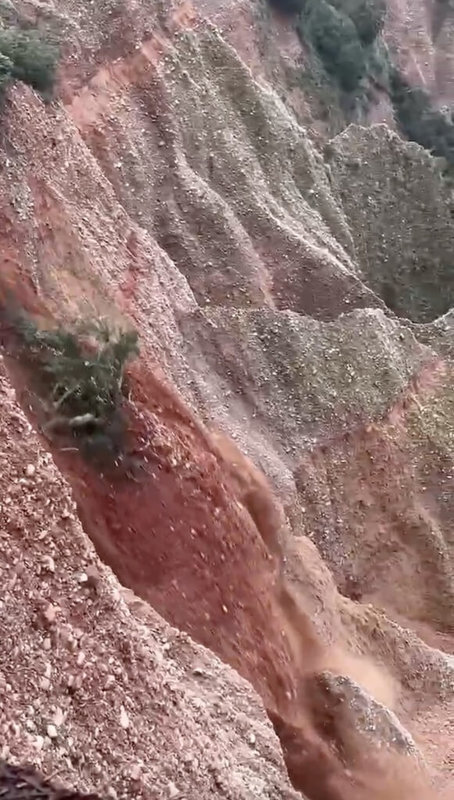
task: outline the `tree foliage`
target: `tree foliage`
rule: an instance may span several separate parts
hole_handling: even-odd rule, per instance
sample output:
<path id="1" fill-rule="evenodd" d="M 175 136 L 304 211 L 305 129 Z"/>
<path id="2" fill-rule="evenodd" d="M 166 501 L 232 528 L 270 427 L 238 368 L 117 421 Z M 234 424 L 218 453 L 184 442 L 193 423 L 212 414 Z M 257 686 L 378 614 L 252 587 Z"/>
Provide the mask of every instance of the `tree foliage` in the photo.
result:
<path id="1" fill-rule="evenodd" d="M 337 80 L 340 86 L 346 91 L 353 91 L 356 87 L 366 71 L 367 62 L 366 55 L 362 46 L 355 26 L 351 19 L 343 12 L 324 0 L 308 0 L 301 16 L 299 26 L 301 35 L 312 43 L 323 62 L 328 73 Z"/>
<path id="2" fill-rule="evenodd" d="M 27 357 L 39 366 L 46 387 L 51 400 L 53 413 L 66 414 L 69 418 L 84 417 L 106 424 L 119 408 L 124 391 L 124 372 L 127 362 L 138 354 L 138 337 L 135 331 L 113 331 L 104 320 L 80 323 L 70 330 L 61 326 L 48 330 L 40 330 L 31 318 L 22 314 L 14 321 L 25 348 Z"/>
<path id="3" fill-rule="evenodd" d="M 454 166 L 454 121 L 452 111 L 442 111 L 433 107 L 428 93 L 423 89 L 416 87 L 411 87 L 402 77 L 397 70 L 393 70 L 391 78 L 391 98 L 393 102 L 397 122 L 405 136 L 421 145 L 438 157 L 444 157 L 450 166 Z"/>
<path id="4" fill-rule="evenodd" d="M 56 47 L 45 40 L 37 30 L 24 30 L 16 28 L 0 29 L 0 89 L 5 87 L 10 80 L 19 80 L 28 84 L 45 95 L 49 95 L 53 87 L 58 56 L 58 51 Z"/>
<path id="5" fill-rule="evenodd" d="M 355 26 L 359 38 L 363 44 L 368 45 L 372 44 L 380 33 L 383 27 L 386 11 L 386 4 L 385 0 L 330 0 L 331 5 L 348 16 Z"/>
<path id="6" fill-rule="evenodd" d="M 301 38 L 320 59 L 327 74 L 346 93 L 354 92 L 364 77 L 377 71 L 377 56 L 379 49 L 375 46 L 383 26 L 386 10 L 385 0 L 269 0 L 270 4 L 282 11 L 296 16 L 298 30 Z"/>

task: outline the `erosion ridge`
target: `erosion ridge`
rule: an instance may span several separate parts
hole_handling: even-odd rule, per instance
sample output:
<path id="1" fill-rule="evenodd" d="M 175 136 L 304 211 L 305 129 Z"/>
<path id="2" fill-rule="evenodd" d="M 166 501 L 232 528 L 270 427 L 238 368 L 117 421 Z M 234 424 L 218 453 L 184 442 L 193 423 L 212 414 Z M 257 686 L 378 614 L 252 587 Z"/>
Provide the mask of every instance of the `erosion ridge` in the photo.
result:
<path id="1" fill-rule="evenodd" d="M 60 78 L 62 103 L 46 107 L 29 88 L 13 87 L 3 110 L 1 136 L 1 293 L 48 322 L 92 314 L 135 323 L 141 338 L 141 361 L 130 370 L 129 430 L 150 467 L 139 481 L 112 482 L 72 452 L 31 432 L 15 406 L 8 380 L 36 432 L 41 424 L 30 373 L 18 360 L 7 356 L 9 332 L 2 327 L 5 408 L 20 422 L 17 434 L 9 420 L 5 434 L 18 465 L 10 474 L 11 499 L 3 505 L 13 562 L 4 567 L 18 593 L 29 576 L 16 568 L 22 548 L 31 547 L 28 568 L 45 556 L 33 525 L 50 512 L 39 506 L 32 477 L 18 478 L 25 465 L 36 463 L 19 439 L 24 431 L 44 458 L 36 466 L 43 493 L 61 473 L 74 494 L 77 540 L 69 544 L 63 515 L 50 533 L 51 557 L 80 599 L 73 575 L 85 572 L 78 547 L 96 564 L 102 593 L 117 583 L 90 550 L 86 535 L 121 582 L 149 603 L 139 632 L 149 652 L 162 619 L 205 646 L 238 671 L 258 692 L 280 738 L 290 779 L 310 799 L 390 797 L 389 774 L 398 799 L 413 796 L 403 777 L 416 752 L 439 790 L 452 790 L 453 589 L 451 511 L 453 410 L 450 314 L 451 296 L 452 198 L 435 161 L 419 147 L 406 143 L 384 126 L 350 127 L 320 151 L 272 86 L 273 72 L 264 61 L 265 82 L 255 63 L 254 15 L 241 42 L 234 24 L 225 36 L 197 11 L 221 23 L 235 6 L 244 20 L 244 4 L 136 3 L 98 3 L 83 9 L 69 0 L 47 8 L 49 24 L 66 37 Z M 209 675 L 202 693 L 212 729 L 226 732 L 217 752 L 206 754 L 199 735 L 205 723 L 192 718 L 186 688 L 174 703 L 171 687 L 127 741 L 120 771 L 95 738 L 91 758 L 71 757 L 85 748 L 83 736 L 90 729 L 84 685 L 102 671 L 98 660 L 85 674 L 84 658 L 101 650 L 89 633 L 85 650 L 73 633 L 69 652 L 84 654 L 76 693 L 45 683 L 55 708 L 47 721 L 41 702 L 31 728 L 18 684 L 11 689 L 16 717 L 8 753 L 16 760 L 30 757 L 49 774 L 58 767 L 63 780 L 84 790 L 175 795 L 181 744 L 178 732 L 164 764 L 164 744 L 142 740 L 142 725 L 167 732 L 168 707 L 177 706 L 179 724 L 189 728 L 191 766 L 179 780 L 189 794 L 229 791 L 233 797 L 292 797 L 276 742 L 253 691 L 241 681 L 246 706 L 238 707 L 236 673 L 207 653 Z M 69 598 L 60 599 L 51 572 L 43 600 L 58 607 L 31 636 L 34 646 L 50 647 L 51 670 L 65 675 L 65 614 L 81 629 Z M 139 635 L 121 603 L 112 611 L 90 598 L 101 636 L 113 629 L 135 648 Z M 25 631 L 40 617 L 43 587 L 34 586 L 20 618 Z M 127 683 L 153 694 L 149 653 Z M 218 700 L 207 696 L 220 669 L 228 708 L 217 717 Z M 120 680 L 117 700 L 99 706 L 111 711 L 137 702 Z M 8 519 L 30 491 L 29 524 Z M 258 733 L 243 733 L 248 719 L 262 719 L 264 750 L 256 746 Z M 373 761 L 403 749 L 410 754 L 383 769 Z M 115 721 L 106 715 L 98 727 L 108 740 Z M 46 728 L 57 719 L 59 750 Z M 11 641 L 13 658 L 26 657 Z M 175 670 L 185 660 L 177 647 Z"/>

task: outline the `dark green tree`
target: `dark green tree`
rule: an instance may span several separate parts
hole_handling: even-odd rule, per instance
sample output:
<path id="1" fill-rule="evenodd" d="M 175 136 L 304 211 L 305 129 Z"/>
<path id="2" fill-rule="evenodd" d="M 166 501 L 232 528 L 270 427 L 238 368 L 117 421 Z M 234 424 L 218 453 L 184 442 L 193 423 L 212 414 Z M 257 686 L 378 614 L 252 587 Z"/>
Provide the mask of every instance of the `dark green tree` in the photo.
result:
<path id="1" fill-rule="evenodd" d="M 454 124 L 452 112 L 448 111 L 442 111 L 433 107 L 429 95 L 425 90 L 418 87 L 412 87 L 405 81 L 397 70 L 393 70 L 391 76 L 391 96 L 397 121 L 402 132 L 407 138 L 418 143 L 430 151 L 437 157 L 444 157 L 450 165 L 454 165 Z"/>
<path id="2" fill-rule="evenodd" d="M 383 27 L 386 11 L 386 4 L 385 0 L 330 0 L 330 4 L 349 17 L 355 26 L 360 40 L 364 45 L 371 45 L 380 33 Z"/>
<path id="3" fill-rule="evenodd" d="M 333 76 L 345 91 L 353 91 L 365 73 L 367 65 L 366 55 L 360 42 L 356 28 L 352 21 L 344 12 L 337 9 L 324 0 L 308 0 L 301 15 L 299 24 L 301 36 L 312 43 L 319 55 L 328 73 Z"/>
<path id="4" fill-rule="evenodd" d="M 2 75 L 6 83 L 5 78 L 21 80 L 47 96 L 53 88 L 58 57 L 58 49 L 43 38 L 37 30 L 23 30 L 15 28 L 9 28 L 0 30 L 0 88 Z"/>

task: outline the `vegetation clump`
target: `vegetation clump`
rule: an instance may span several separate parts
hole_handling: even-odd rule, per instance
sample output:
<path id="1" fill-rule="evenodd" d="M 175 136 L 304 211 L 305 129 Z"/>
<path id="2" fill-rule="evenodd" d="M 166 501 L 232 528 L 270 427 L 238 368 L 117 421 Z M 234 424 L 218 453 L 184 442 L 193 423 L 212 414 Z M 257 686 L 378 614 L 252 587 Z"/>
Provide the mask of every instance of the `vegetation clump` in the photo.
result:
<path id="1" fill-rule="evenodd" d="M 383 27 L 386 8 L 383 0 L 303 0 L 299 5 L 296 25 L 301 39 L 309 50 L 319 59 L 329 80 L 347 94 L 362 92 L 367 86 L 367 79 L 372 79 L 380 85 L 387 70 L 387 53 L 381 45 L 380 34 Z"/>
<path id="2" fill-rule="evenodd" d="M 356 29 L 358 37 L 363 45 L 371 45 L 376 39 L 382 31 L 384 23 L 386 11 L 386 4 L 385 0 L 330 0 L 331 5 L 349 17 Z"/>
<path id="3" fill-rule="evenodd" d="M 70 329 L 61 326 L 48 330 L 42 330 L 27 316 L 21 315 L 14 323 L 23 344 L 23 353 L 29 362 L 38 367 L 38 377 L 40 384 L 40 394 L 45 396 L 47 410 L 50 416 L 46 429 L 71 434 L 86 454 L 94 455 L 101 450 L 115 459 L 120 455 L 122 434 L 121 407 L 127 389 L 125 377 L 125 368 L 129 360 L 138 355 L 138 337 L 136 331 L 113 331 L 104 320 L 81 323 Z"/>
<path id="4" fill-rule="evenodd" d="M 366 56 L 354 24 L 348 15 L 325 0 L 308 0 L 300 18 L 299 29 L 300 33 L 304 38 L 308 39 L 320 57 L 327 72 L 338 81 L 339 85 L 346 91 L 354 90 L 366 71 Z"/>
<path id="5" fill-rule="evenodd" d="M 454 165 L 454 116 L 451 110 L 443 111 L 433 107 L 429 95 L 424 89 L 417 87 L 411 87 L 403 78 L 397 70 L 393 70 L 391 77 L 390 88 L 391 97 L 395 112 L 396 119 L 403 134 L 409 139 L 416 142 L 428 150 L 435 156 L 445 158 L 451 172 Z"/>
<path id="6" fill-rule="evenodd" d="M 454 170 L 454 115 L 452 110 L 434 108 L 428 93 L 422 88 L 410 86 L 393 66 L 385 44 L 380 36 L 384 23 L 386 11 L 386 0 L 269 0 L 272 4 L 282 10 L 296 15 L 296 27 L 309 55 L 300 83 L 314 93 L 325 116 L 331 120 L 334 105 L 346 119 L 357 119 L 365 114 L 377 88 L 388 93 L 394 106 L 396 120 L 404 136 L 428 149 L 435 156 L 445 158 L 450 175 Z"/>
<path id="7" fill-rule="evenodd" d="M 54 85 L 58 54 L 57 48 L 49 42 L 36 30 L 26 30 L 13 27 L 5 29 L 0 29 L 0 91 L 5 89 L 10 82 L 14 80 L 23 81 L 42 93 L 45 97 L 49 97 Z"/>

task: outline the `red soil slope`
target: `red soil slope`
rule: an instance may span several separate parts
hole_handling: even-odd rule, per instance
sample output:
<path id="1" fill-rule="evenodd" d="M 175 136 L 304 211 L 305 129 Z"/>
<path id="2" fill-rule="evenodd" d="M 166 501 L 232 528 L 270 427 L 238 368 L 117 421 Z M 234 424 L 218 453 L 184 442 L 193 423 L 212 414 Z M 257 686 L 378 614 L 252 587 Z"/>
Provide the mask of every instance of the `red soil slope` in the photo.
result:
<path id="1" fill-rule="evenodd" d="M 380 775 L 384 768 L 387 782 L 394 762 L 375 765 L 362 742 L 349 744 L 350 755 L 342 754 L 352 733 L 343 724 L 336 734 L 326 725 L 323 694 L 309 709 L 304 675 L 336 661 L 316 632 L 302 605 L 296 610 L 283 577 L 281 549 L 283 516 L 263 477 L 224 437 L 209 438 L 175 393 L 144 367 L 131 371 L 131 396 L 128 413 L 128 433 L 134 446 L 129 455 L 141 460 L 134 477 L 103 475 L 59 439 L 49 443 L 57 465 L 71 484 L 81 520 L 104 562 L 111 566 L 123 584 L 130 587 L 167 619 L 219 654 L 258 688 L 282 742 L 293 784 L 316 800 L 344 800 L 353 790 L 360 797 L 381 797 L 384 790 Z M 23 407 L 29 409 L 31 422 L 38 428 L 41 422 L 33 396 L 33 376 L 14 358 L 9 360 L 10 372 Z M 395 798 L 410 798 L 412 789 L 402 779 Z M 13 349 L 6 328 L 2 343 Z M 264 507 L 269 512 L 260 519 Z"/>

